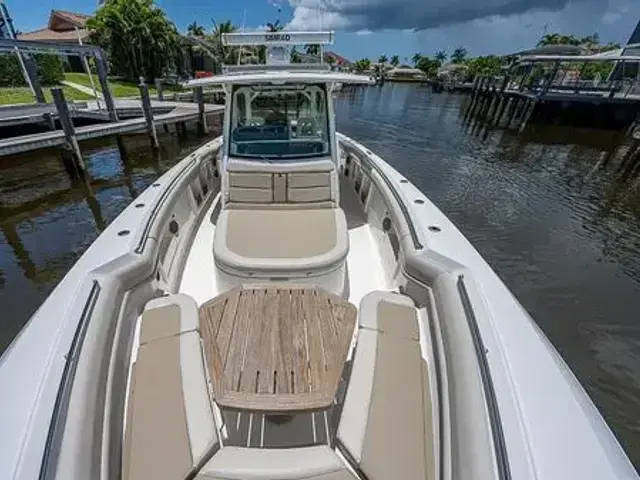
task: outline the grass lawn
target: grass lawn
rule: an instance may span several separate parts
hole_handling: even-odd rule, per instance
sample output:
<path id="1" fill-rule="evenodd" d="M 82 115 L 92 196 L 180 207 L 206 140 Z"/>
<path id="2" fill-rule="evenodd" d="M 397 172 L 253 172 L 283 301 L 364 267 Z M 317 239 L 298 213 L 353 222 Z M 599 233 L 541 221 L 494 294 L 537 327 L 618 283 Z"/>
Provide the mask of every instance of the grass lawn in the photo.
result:
<path id="1" fill-rule="evenodd" d="M 121 80 L 113 80 L 109 79 L 110 88 L 114 97 L 124 97 L 139 96 L 139 90 L 135 82 L 129 82 Z M 82 73 L 65 73 L 65 80 L 91 88 L 91 83 L 88 74 Z M 97 75 L 92 75 L 97 90 L 102 91 Z M 165 86 L 165 91 L 172 91 L 181 90 L 181 87 Z M 155 87 L 156 86 L 149 86 L 149 92 L 153 95 L 157 93 Z"/>
<path id="2" fill-rule="evenodd" d="M 13 88 L 0 88 L 0 105 L 18 104 L 27 103 L 36 103 L 29 87 L 15 87 Z M 85 94 L 74 89 L 64 86 L 63 89 L 67 101 L 79 101 L 92 99 L 92 97 Z M 44 87 L 45 97 L 47 102 L 53 102 L 49 87 Z"/>

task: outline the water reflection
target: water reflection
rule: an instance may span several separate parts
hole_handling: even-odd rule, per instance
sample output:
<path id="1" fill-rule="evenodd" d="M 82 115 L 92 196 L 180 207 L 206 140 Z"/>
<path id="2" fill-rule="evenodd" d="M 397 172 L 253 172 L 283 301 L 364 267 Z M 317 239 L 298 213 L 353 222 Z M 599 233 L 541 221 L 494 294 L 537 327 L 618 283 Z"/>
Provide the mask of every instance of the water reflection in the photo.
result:
<path id="1" fill-rule="evenodd" d="M 21 327 L 82 253 L 118 214 L 151 183 L 161 174 L 209 138 L 196 137 L 194 127 L 189 127 L 187 136 L 167 135 L 161 137 L 161 149 L 154 153 L 149 147 L 149 140 L 145 135 L 105 139 L 84 143 L 82 148 L 87 169 L 87 179 L 70 179 L 63 168 L 58 149 L 18 157 L 5 157 L 0 166 L 0 307 L 3 313 L 0 325 L 0 352 L 6 347 Z"/>
<path id="2" fill-rule="evenodd" d="M 617 434 L 636 466 L 640 465 L 640 447 L 637 443 L 640 411 L 640 327 L 636 324 L 640 307 L 640 181 L 635 170 L 623 167 L 631 142 L 621 133 L 544 125 L 529 125 L 521 134 L 498 127 L 486 121 L 465 117 L 468 97 L 452 94 L 435 95 L 426 89 L 398 84 L 361 90 L 343 91 L 335 107 L 340 131 L 359 140 L 378 153 L 426 193 L 447 214 L 500 275 L 565 358 Z"/>

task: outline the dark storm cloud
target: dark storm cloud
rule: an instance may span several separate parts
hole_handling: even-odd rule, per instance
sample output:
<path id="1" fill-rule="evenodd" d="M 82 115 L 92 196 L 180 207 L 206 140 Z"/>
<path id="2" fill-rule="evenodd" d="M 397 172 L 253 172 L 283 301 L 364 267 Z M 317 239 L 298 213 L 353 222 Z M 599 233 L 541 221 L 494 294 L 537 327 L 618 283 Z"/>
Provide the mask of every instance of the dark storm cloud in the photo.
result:
<path id="1" fill-rule="evenodd" d="M 290 0 L 295 9 L 291 28 L 316 28 L 320 27 L 347 30 L 355 30 L 412 29 L 419 30 L 444 26 L 492 16 L 508 16 L 533 11 L 561 11 L 569 2 L 568 0 Z M 583 3 L 598 4 L 605 10 L 609 2 L 605 0 L 573 0 L 573 3 Z"/>

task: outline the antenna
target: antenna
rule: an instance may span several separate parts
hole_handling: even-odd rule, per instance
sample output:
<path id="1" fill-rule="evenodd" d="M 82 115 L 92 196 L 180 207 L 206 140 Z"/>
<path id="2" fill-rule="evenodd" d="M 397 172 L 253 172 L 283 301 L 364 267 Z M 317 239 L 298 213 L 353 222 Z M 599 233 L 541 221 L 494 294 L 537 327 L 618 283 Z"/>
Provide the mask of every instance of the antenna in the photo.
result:
<path id="1" fill-rule="evenodd" d="M 241 58 L 244 52 L 244 47 L 240 46 L 237 63 L 237 65 L 241 65 Z M 246 18 L 247 11 L 245 7 L 243 15 L 242 32 L 245 32 Z"/>
<path id="2" fill-rule="evenodd" d="M 320 44 L 319 47 L 320 60 L 320 64 L 324 64 L 324 48 L 322 44 Z M 321 6 L 320 13 L 320 31 L 324 30 L 323 29 L 323 11 Z M 324 5 L 325 4 L 321 5 L 324 6 Z"/>

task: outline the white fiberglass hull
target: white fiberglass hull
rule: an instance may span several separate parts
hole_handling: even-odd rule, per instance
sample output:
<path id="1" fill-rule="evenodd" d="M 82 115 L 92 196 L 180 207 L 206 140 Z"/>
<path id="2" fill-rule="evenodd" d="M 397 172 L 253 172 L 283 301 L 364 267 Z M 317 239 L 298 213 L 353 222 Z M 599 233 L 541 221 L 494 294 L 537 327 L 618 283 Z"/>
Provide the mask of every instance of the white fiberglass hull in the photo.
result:
<path id="1" fill-rule="evenodd" d="M 572 479 L 637 478 L 636 472 L 590 399 L 550 343 L 486 262 L 442 212 L 395 169 L 354 140 L 339 135 L 338 143 L 351 162 L 343 164 L 343 182 L 366 200 L 366 222 L 349 229 L 350 250 L 347 260 L 349 279 L 348 301 L 356 305 L 373 290 L 402 290 L 409 283 L 425 285 L 426 295 L 434 305 L 446 303 L 441 285 L 452 285 L 460 290 L 468 331 L 455 333 L 445 314 L 436 315 L 434 342 L 441 348 L 440 383 L 438 478 L 474 478 L 479 468 L 488 468 L 500 479 Z M 0 405 L 0 479 L 55 478 L 63 468 L 67 478 L 107 478 L 113 466 L 108 453 L 115 434 L 109 431 L 123 408 L 115 391 L 128 379 L 115 376 L 118 347 L 109 343 L 114 338 L 124 338 L 122 319 L 141 310 L 146 301 L 162 292 L 182 292 L 194 298 L 199 305 L 220 293 L 211 251 L 216 226 L 207 220 L 214 215 L 219 199 L 211 166 L 221 142 L 219 138 L 179 163 L 140 196 L 96 240 L 47 299 L 0 361 L 0 382 L 11 395 L 4 395 Z M 397 230 L 396 244 L 385 238 L 384 218 L 391 218 Z M 446 343 L 464 336 L 475 349 L 455 350 L 463 347 Z M 167 226 L 177 218 L 181 234 L 167 237 Z M 482 395 L 470 396 L 464 380 L 477 386 Z M 364 183 L 370 190 L 363 195 Z"/>

